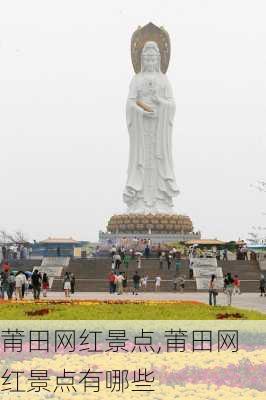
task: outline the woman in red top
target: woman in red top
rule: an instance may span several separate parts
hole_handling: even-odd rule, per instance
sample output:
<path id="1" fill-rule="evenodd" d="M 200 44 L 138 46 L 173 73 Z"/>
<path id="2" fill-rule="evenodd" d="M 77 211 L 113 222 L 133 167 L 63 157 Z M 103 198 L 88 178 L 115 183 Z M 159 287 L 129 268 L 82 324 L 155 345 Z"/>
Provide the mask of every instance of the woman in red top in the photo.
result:
<path id="1" fill-rule="evenodd" d="M 42 282 L 43 296 L 46 297 L 47 297 L 47 291 L 49 288 L 49 281 L 48 277 L 46 273 L 43 274 Z"/>

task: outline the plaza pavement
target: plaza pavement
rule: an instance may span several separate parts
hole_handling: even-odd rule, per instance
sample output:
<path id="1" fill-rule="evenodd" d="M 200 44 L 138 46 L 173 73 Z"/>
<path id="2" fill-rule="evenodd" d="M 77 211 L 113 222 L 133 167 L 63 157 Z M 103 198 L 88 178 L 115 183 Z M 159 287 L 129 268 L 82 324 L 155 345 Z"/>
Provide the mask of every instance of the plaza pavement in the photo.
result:
<path id="1" fill-rule="evenodd" d="M 70 298 L 74 300 L 115 300 L 130 300 L 134 301 L 139 300 L 164 301 L 179 300 L 196 300 L 208 304 L 208 293 L 195 293 L 183 292 L 185 293 L 175 292 L 140 292 L 137 296 L 133 296 L 132 293 L 126 293 L 122 295 L 112 294 L 104 292 L 77 292 Z M 257 293 L 244 293 L 239 295 L 234 295 L 232 298 L 232 306 L 233 306 L 245 309 L 258 311 L 266 314 L 266 297 L 262 297 Z M 40 297 L 44 300 L 66 300 L 65 296 L 63 292 L 49 292 L 47 298 Z M 217 300 L 217 305 L 226 306 L 226 297 L 224 293 L 219 293 Z M 28 295 L 25 299 L 30 300 L 32 296 Z"/>

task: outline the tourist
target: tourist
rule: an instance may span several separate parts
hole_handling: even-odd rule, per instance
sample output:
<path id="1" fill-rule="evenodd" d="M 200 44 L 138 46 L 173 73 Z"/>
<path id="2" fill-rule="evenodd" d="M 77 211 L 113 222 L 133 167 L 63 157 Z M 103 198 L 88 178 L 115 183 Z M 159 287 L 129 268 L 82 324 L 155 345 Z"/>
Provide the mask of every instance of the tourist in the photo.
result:
<path id="1" fill-rule="evenodd" d="M 4 270 L 5 271 L 1 272 L 1 278 L 0 276 L 1 282 L 1 298 L 4 299 L 5 297 L 5 291 L 9 299 L 9 284 L 8 280 L 9 276 L 9 272 Z"/>
<path id="2" fill-rule="evenodd" d="M 25 285 L 26 281 L 26 277 L 24 273 L 21 271 L 19 271 L 16 275 L 15 280 L 16 298 L 16 300 L 22 300 L 22 286 Z"/>
<path id="3" fill-rule="evenodd" d="M 125 271 L 123 274 L 124 278 L 123 283 L 122 281 L 123 287 L 123 291 L 126 292 L 127 290 L 127 274 Z"/>
<path id="4" fill-rule="evenodd" d="M 180 292 L 182 293 L 184 292 L 185 284 L 185 278 L 181 276 L 178 280 L 179 280 L 179 284 Z"/>
<path id="5" fill-rule="evenodd" d="M 260 293 L 261 293 L 260 296 L 264 296 L 262 295 L 266 296 L 266 283 L 265 276 L 262 274 L 261 273 L 260 280 L 260 287 L 259 285 Z"/>
<path id="6" fill-rule="evenodd" d="M 65 297 L 70 297 L 71 283 L 71 279 L 69 273 L 70 272 L 66 272 L 64 278 L 64 287 Z"/>
<path id="7" fill-rule="evenodd" d="M 8 261 L 4 261 L 4 264 L 3 262 L 2 269 L 4 273 L 5 271 L 7 274 L 10 270 L 10 263 L 9 265 Z"/>
<path id="8" fill-rule="evenodd" d="M 250 262 L 256 263 L 257 261 L 257 256 L 256 252 L 252 251 L 250 253 Z"/>
<path id="9" fill-rule="evenodd" d="M 128 254 L 125 254 L 123 262 L 125 266 L 125 267 L 128 271 L 129 266 L 129 262 L 130 258 Z"/>
<path id="10" fill-rule="evenodd" d="M 166 254 L 165 258 L 166 256 L 166 258 L 168 270 L 170 270 L 171 266 L 172 258 L 171 254 L 167 253 Z"/>
<path id="11" fill-rule="evenodd" d="M 33 272 L 31 279 L 31 283 L 33 291 L 33 295 L 35 300 L 39 300 L 40 296 L 41 287 L 42 281 L 41 275 L 39 274 L 37 269 L 36 268 Z"/>
<path id="12" fill-rule="evenodd" d="M 177 274 L 179 270 L 181 265 L 181 260 L 178 258 L 176 258 L 175 267 L 176 265 L 176 272 Z"/>
<path id="13" fill-rule="evenodd" d="M 121 247 L 120 252 L 119 251 L 121 258 L 122 262 L 124 262 L 124 260 L 126 249 L 123 247 Z"/>
<path id="14" fill-rule="evenodd" d="M 223 261 L 228 261 L 228 250 L 225 248 L 223 251 Z"/>
<path id="15" fill-rule="evenodd" d="M 159 260 L 160 270 L 164 269 L 163 268 L 163 264 L 164 258 L 162 252 L 160 256 L 159 255 Z"/>
<path id="16" fill-rule="evenodd" d="M 233 281 L 233 293 L 234 295 L 239 294 L 239 296 L 241 292 L 240 291 L 240 280 L 238 276 L 239 275 L 235 275 Z"/>
<path id="17" fill-rule="evenodd" d="M 123 272 L 120 272 L 116 279 L 117 291 L 117 295 L 122 295 L 123 293 L 123 285 L 124 277 L 122 273 Z"/>
<path id="18" fill-rule="evenodd" d="M 144 276 L 142 276 L 140 280 L 140 287 L 144 289 L 146 289 L 147 285 L 148 276 L 146 275 Z"/>
<path id="19" fill-rule="evenodd" d="M 133 295 L 138 295 L 139 286 L 140 282 L 140 277 L 137 270 L 136 272 L 135 270 L 135 275 L 134 273 L 132 280 L 133 278 L 133 292 L 132 290 Z"/>
<path id="20" fill-rule="evenodd" d="M 141 256 L 142 254 L 141 253 L 137 253 L 137 268 L 140 269 L 141 269 Z"/>
<path id="21" fill-rule="evenodd" d="M 111 268 L 113 272 L 115 269 L 115 261 L 113 256 L 112 261 Z"/>
<path id="22" fill-rule="evenodd" d="M 47 297 L 47 291 L 49 288 L 49 280 L 47 274 L 48 273 L 44 273 L 42 279 L 42 283 L 43 297 Z"/>
<path id="23" fill-rule="evenodd" d="M 220 261 L 221 255 L 220 251 L 218 248 L 216 251 L 216 257 L 217 261 Z"/>
<path id="24" fill-rule="evenodd" d="M 7 259 L 7 250 L 6 246 L 2 246 L 2 257 L 4 261 Z"/>
<path id="25" fill-rule="evenodd" d="M 144 250 L 144 254 L 146 258 L 149 258 L 150 254 L 150 248 L 148 244 L 147 244 Z"/>
<path id="26" fill-rule="evenodd" d="M 155 291 L 159 291 L 160 289 L 161 282 L 161 278 L 158 274 L 158 276 L 156 276 L 155 281 Z"/>
<path id="27" fill-rule="evenodd" d="M 114 272 L 112 271 L 114 270 L 110 271 L 108 275 L 109 289 L 109 293 L 112 294 L 115 292 L 115 288 L 114 284 L 115 278 L 116 278 Z"/>
<path id="28" fill-rule="evenodd" d="M 190 259 L 189 264 L 189 279 L 193 279 L 193 275 L 194 275 L 193 271 L 193 267 L 194 263 L 192 260 L 193 259 Z"/>
<path id="29" fill-rule="evenodd" d="M 173 280 L 173 290 L 176 291 L 177 291 L 178 277 L 176 274 Z"/>
<path id="30" fill-rule="evenodd" d="M 172 255 L 174 259 L 176 258 L 177 254 L 177 250 L 174 246 L 172 249 Z"/>
<path id="31" fill-rule="evenodd" d="M 234 281 L 231 275 L 231 273 L 227 273 L 224 280 L 224 290 L 226 295 L 227 303 L 228 306 L 232 304 L 232 300 L 233 286 L 233 281 Z"/>
<path id="32" fill-rule="evenodd" d="M 16 284 L 15 283 L 15 278 L 14 273 L 12 270 L 8 278 L 9 291 L 8 298 L 11 299 L 12 299 L 14 291 L 15 291 Z"/>
<path id="33" fill-rule="evenodd" d="M 212 306 L 212 305 L 216 306 L 216 300 L 218 293 L 217 279 L 215 274 L 212 274 L 209 283 L 208 287 L 209 291 L 209 305 Z"/>
<path id="34" fill-rule="evenodd" d="M 75 291 L 75 277 L 73 271 L 70 275 L 71 292 L 72 295 L 74 295 Z"/>
<path id="35" fill-rule="evenodd" d="M 116 248 L 114 245 L 111 247 L 110 254 L 111 252 L 111 257 L 113 258 L 115 256 L 116 252 Z"/>
<path id="36" fill-rule="evenodd" d="M 143 281 L 142 285 L 143 289 L 147 290 L 145 289 L 147 289 L 148 275 L 147 274 L 143 277 Z"/>
<path id="37" fill-rule="evenodd" d="M 24 299 L 24 295 L 26 295 L 27 296 L 29 292 L 30 280 L 30 278 L 27 273 L 25 273 L 26 275 L 26 281 L 25 285 L 22 289 L 22 294 Z"/>
<path id="38" fill-rule="evenodd" d="M 121 263 L 121 258 L 120 254 L 115 254 L 114 257 L 115 265 L 115 269 L 119 270 Z"/>
<path id="39" fill-rule="evenodd" d="M 157 255 L 159 259 L 162 253 L 161 248 L 160 242 L 157 247 Z"/>
<path id="40" fill-rule="evenodd" d="M 241 250 L 242 250 L 243 257 L 243 261 L 244 260 L 248 261 L 248 250 L 246 246 L 243 246 Z"/>

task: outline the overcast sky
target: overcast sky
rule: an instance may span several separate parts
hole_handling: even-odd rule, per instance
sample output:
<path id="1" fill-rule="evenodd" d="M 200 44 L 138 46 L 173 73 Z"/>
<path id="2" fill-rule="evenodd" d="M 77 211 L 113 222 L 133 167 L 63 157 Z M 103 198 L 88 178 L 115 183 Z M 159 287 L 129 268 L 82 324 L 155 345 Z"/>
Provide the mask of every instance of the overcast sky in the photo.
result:
<path id="1" fill-rule="evenodd" d="M 70 237 L 86 240 L 96 240 L 100 229 L 104 230 L 110 216 L 127 210 L 122 200 L 128 160 L 128 136 L 125 119 L 125 106 L 130 80 L 133 74 L 130 55 L 130 39 L 135 29 L 151 21 L 167 30 L 170 34 L 172 50 L 168 76 L 173 88 L 177 107 L 174 129 L 173 148 L 176 178 L 181 194 L 175 201 L 175 212 L 190 215 L 196 230 L 201 230 L 204 238 L 236 239 L 245 238 L 253 225 L 266 226 L 266 217 L 262 217 L 266 195 L 251 188 L 250 184 L 265 178 L 266 118 L 266 2 L 262 0 L 175 0 L 96 1 L 80 0 L 0 0 L 0 134 L 1 138 L 0 199 L 0 227 L 11 231 L 22 229 L 30 239 L 43 239 L 49 236 Z"/>

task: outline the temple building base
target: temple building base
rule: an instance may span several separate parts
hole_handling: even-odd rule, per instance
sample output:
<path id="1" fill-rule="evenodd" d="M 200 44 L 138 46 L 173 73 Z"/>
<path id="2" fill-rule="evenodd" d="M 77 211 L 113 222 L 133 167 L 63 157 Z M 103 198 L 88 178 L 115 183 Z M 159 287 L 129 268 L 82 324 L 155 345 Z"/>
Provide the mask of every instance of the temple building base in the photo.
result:
<path id="1" fill-rule="evenodd" d="M 107 232 L 99 231 L 99 242 L 103 244 L 106 243 L 121 243 L 125 238 L 130 241 L 136 238 L 141 239 L 149 239 L 152 244 L 167 243 L 183 242 L 195 239 L 200 239 L 200 232 L 194 233 L 191 219 L 187 216 L 175 214 L 123 214 L 121 215 L 115 215 L 110 218 L 107 227 Z"/>

